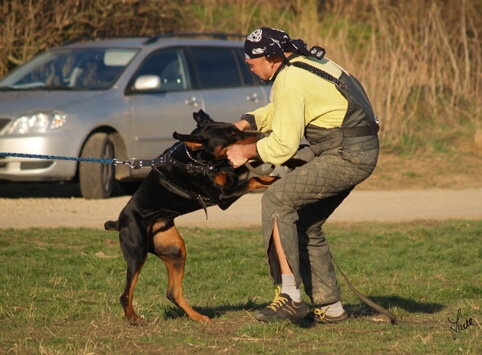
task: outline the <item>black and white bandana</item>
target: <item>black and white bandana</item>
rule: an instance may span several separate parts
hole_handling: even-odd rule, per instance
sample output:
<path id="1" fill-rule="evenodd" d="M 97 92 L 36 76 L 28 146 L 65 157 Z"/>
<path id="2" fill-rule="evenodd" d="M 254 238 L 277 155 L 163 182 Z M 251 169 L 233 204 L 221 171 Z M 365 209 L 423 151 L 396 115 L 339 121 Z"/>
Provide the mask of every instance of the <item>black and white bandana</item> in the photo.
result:
<path id="1" fill-rule="evenodd" d="M 284 57 L 284 52 L 297 53 L 306 56 L 313 56 L 319 59 L 324 58 L 325 51 L 323 48 L 316 46 L 308 50 L 303 40 L 299 39 L 295 40 L 291 40 L 287 33 L 281 30 L 273 28 L 264 27 L 257 29 L 247 36 L 244 44 L 245 56 L 246 59 L 250 59 L 262 57 Z"/>

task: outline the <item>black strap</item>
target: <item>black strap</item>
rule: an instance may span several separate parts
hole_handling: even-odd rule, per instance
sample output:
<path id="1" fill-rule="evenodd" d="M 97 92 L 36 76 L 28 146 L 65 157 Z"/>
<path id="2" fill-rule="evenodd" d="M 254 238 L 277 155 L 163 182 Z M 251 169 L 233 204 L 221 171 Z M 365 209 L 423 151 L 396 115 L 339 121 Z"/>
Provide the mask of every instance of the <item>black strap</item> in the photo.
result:
<path id="1" fill-rule="evenodd" d="M 336 85 L 339 90 L 344 90 L 348 87 L 344 82 L 328 73 L 307 63 L 297 61 L 290 64 L 291 65 L 308 71 Z M 379 130 L 379 124 L 368 124 L 368 125 L 353 127 L 341 127 L 344 138 L 360 137 L 376 135 Z"/>
<path id="2" fill-rule="evenodd" d="M 342 81 L 328 73 L 322 70 L 304 62 L 297 61 L 292 63 L 291 64 L 291 65 L 308 71 L 319 76 L 328 81 L 333 83 L 340 89 L 344 89 L 346 88 L 346 84 L 342 82 Z"/>
<path id="3" fill-rule="evenodd" d="M 129 166 L 135 170 L 141 169 L 144 168 L 153 168 L 157 165 L 158 165 L 163 162 L 163 157 L 158 157 L 158 158 L 146 160 L 147 159 L 133 159 L 131 165 Z"/>
<path id="4" fill-rule="evenodd" d="M 359 137 L 372 136 L 377 134 L 379 130 L 379 126 L 377 125 L 363 125 L 365 126 L 360 126 L 348 128 L 341 128 L 343 135 L 343 137 L 348 138 Z"/>
<path id="5" fill-rule="evenodd" d="M 390 319 L 391 323 L 391 324 L 396 325 L 397 321 L 395 315 L 386 309 L 380 306 L 374 302 L 369 299 L 357 290 L 356 290 L 347 277 L 342 271 L 339 266 L 336 262 L 332 255 L 331 255 L 333 264 L 335 265 L 347 283 L 348 286 L 361 300 L 374 309 L 385 315 Z"/>
<path id="6" fill-rule="evenodd" d="M 206 197 L 184 188 L 175 183 L 171 180 L 167 178 L 165 174 L 159 169 L 158 170 L 158 166 L 154 166 L 152 169 L 158 174 L 162 176 L 165 183 L 169 184 L 170 185 L 174 188 L 179 190 L 188 195 L 194 200 L 197 200 L 205 212 L 206 220 L 208 219 L 207 207 L 206 202 L 211 203 L 215 203 L 208 197 Z"/>
<path id="7" fill-rule="evenodd" d="M 150 160 L 140 160 L 132 159 L 131 167 L 135 169 L 146 168 L 158 169 L 156 168 L 165 164 L 169 164 L 185 170 L 192 175 L 196 175 L 200 174 L 205 176 L 221 168 L 227 164 L 227 162 L 223 160 L 218 161 L 216 164 L 205 164 L 201 162 L 195 161 L 192 157 L 188 157 L 192 160 L 192 162 L 186 163 L 176 160 L 172 157 L 172 153 L 180 147 L 184 147 L 186 149 L 186 153 L 189 154 L 185 145 L 181 144 L 176 144 L 167 151 L 162 155 L 154 159 Z"/>

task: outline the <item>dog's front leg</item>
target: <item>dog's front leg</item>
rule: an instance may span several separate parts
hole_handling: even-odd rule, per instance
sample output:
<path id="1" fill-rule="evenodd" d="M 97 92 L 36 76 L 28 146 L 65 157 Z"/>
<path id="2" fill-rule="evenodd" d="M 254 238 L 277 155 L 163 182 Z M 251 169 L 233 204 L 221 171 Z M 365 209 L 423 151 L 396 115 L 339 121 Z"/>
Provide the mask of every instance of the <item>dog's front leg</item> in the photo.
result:
<path id="1" fill-rule="evenodd" d="M 206 323 L 210 322 L 210 318 L 197 312 L 189 306 L 185 299 L 183 294 L 182 283 L 186 258 L 186 252 L 185 245 L 175 226 L 174 226 L 164 231 L 160 231 L 155 234 L 153 238 L 154 250 L 154 254 L 161 258 L 165 264 L 168 272 L 168 285 L 167 298 L 179 307 L 193 320 L 202 323 Z"/>
<path id="2" fill-rule="evenodd" d="M 219 207 L 223 210 L 227 209 L 228 207 L 243 195 L 247 193 L 256 189 L 263 188 L 267 188 L 273 183 L 281 177 L 263 176 L 258 176 L 250 178 L 237 186 L 233 189 L 227 192 L 224 192 L 220 197 Z"/>

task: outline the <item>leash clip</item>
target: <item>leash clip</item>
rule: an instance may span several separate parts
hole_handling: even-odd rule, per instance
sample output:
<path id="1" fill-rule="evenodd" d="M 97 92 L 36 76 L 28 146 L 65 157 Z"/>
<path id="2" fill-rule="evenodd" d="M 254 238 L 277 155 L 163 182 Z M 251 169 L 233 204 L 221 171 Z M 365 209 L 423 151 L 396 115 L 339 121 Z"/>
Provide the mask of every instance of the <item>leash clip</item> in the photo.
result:
<path id="1" fill-rule="evenodd" d="M 130 167 L 135 169 L 136 167 L 136 159 L 134 158 L 130 158 L 129 160 L 123 161 L 117 159 L 113 159 L 113 165 L 115 166 L 122 165 L 126 165 Z"/>
<path id="2" fill-rule="evenodd" d="M 134 158 L 130 158 L 127 162 L 126 160 L 126 166 L 127 164 L 130 168 L 134 168 L 135 170 L 136 166 L 136 159 Z"/>

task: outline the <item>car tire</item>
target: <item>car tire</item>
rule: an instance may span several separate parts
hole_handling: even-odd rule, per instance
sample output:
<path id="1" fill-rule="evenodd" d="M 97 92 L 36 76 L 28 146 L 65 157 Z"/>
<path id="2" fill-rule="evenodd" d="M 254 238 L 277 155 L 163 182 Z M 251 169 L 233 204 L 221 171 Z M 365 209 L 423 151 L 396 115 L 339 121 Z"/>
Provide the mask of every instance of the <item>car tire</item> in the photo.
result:
<path id="1" fill-rule="evenodd" d="M 79 178 L 81 194 L 86 199 L 103 199 L 111 197 L 115 181 L 115 167 L 111 164 L 84 162 L 80 162 L 79 167 Z M 90 136 L 82 149 L 81 158 L 89 158 L 114 159 L 115 154 L 114 145 L 107 133 L 98 132 Z"/>

